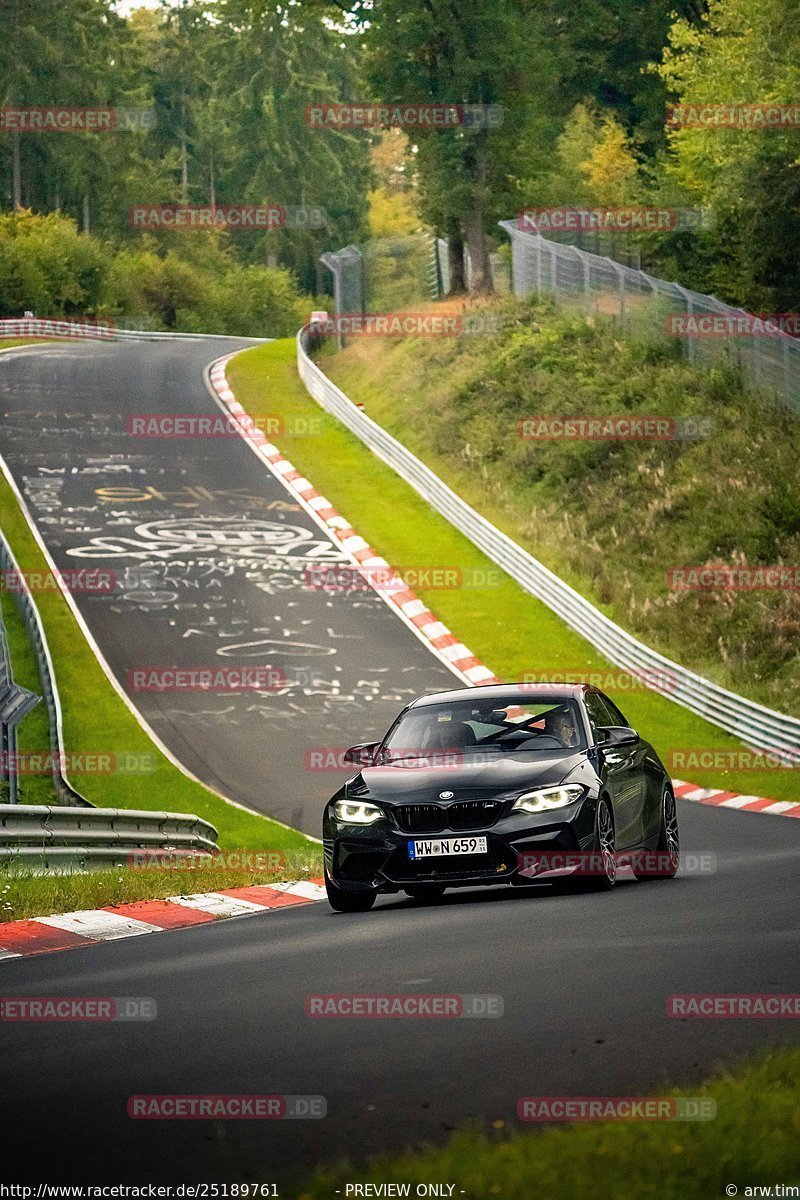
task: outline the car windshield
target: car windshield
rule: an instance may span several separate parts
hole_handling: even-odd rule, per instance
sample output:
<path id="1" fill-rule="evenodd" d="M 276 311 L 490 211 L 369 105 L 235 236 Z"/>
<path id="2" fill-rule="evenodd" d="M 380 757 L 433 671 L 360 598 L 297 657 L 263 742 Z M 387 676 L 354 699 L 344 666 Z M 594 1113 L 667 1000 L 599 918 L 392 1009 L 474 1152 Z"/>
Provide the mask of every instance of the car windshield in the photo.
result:
<path id="1" fill-rule="evenodd" d="M 412 758 L 457 754 L 468 758 L 487 753 L 496 754 L 508 751 L 546 753 L 587 748 L 576 701 L 559 698 L 538 697 L 534 702 L 522 701 L 515 697 L 488 702 L 473 699 L 413 708 L 403 715 L 389 732 L 381 747 L 381 759 L 388 764 Z"/>

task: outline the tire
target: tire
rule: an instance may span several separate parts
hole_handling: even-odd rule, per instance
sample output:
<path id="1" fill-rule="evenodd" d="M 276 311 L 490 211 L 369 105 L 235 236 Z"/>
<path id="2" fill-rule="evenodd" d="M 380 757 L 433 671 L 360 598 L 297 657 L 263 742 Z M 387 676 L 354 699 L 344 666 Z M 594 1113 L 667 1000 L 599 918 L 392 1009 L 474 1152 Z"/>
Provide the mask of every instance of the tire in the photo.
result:
<path id="1" fill-rule="evenodd" d="M 617 860 L 613 819 L 609 803 L 602 797 L 598 802 L 595 819 L 594 847 L 592 853 L 592 860 L 598 857 L 602 864 L 602 870 L 596 870 L 593 860 L 591 872 L 577 881 L 578 890 L 584 892 L 602 892 L 609 891 L 614 887 L 617 877 Z"/>
<path id="2" fill-rule="evenodd" d="M 351 892 L 341 889 L 330 880 L 326 870 L 325 875 L 325 884 L 328 901 L 332 909 L 338 912 L 347 912 L 351 913 L 368 911 L 373 907 L 377 895 L 376 891 L 362 892 Z"/>
<path id="3" fill-rule="evenodd" d="M 671 879 L 676 876 L 679 866 L 680 843 L 675 798 L 670 788 L 665 787 L 661 807 L 661 820 L 658 843 L 654 851 L 644 853 L 642 857 L 634 856 L 631 864 L 636 878 L 645 881 Z M 654 869 L 652 862 L 648 863 L 654 853 L 660 857 Z"/>
<path id="4" fill-rule="evenodd" d="M 444 886 L 438 885 L 410 885 L 404 888 L 405 894 L 409 897 L 416 900 L 424 902 L 434 902 L 440 900 L 446 890 Z"/>

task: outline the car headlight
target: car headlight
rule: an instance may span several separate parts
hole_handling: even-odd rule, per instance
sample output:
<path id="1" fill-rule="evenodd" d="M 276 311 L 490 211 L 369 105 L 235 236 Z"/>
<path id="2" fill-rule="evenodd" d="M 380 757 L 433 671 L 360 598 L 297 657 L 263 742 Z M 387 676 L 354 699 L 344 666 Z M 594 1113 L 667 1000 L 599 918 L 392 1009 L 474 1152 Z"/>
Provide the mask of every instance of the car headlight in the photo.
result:
<path id="1" fill-rule="evenodd" d="M 537 813 L 560 808 L 575 802 L 584 795 L 585 789 L 579 785 L 568 785 L 534 790 L 519 797 L 514 804 L 512 810 L 520 810 L 532 813 Z"/>
<path id="2" fill-rule="evenodd" d="M 375 805 L 367 802 L 360 802 L 346 799 L 342 799 L 335 802 L 332 807 L 333 814 L 339 821 L 350 824 L 358 824 L 369 825 L 384 816 L 382 810 Z"/>

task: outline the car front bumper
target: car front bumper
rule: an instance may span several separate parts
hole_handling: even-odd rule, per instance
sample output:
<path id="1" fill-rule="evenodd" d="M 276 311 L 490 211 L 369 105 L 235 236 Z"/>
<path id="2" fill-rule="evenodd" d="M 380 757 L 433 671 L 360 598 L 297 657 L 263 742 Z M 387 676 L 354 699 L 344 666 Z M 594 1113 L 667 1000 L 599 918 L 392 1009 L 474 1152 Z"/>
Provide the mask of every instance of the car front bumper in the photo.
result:
<path id="1" fill-rule="evenodd" d="M 396 828 L 390 818 L 366 827 L 342 824 L 326 809 L 323 825 L 323 836 L 326 870 L 332 881 L 343 890 L 396 892 L 407 886 L 429 885 L 452 887 L 501 884 L 527 885 L 563 872 L 544 872 L 533 866 L 540 854 L 557 862 L 574 852 L 591 850 L 593 845 L 596 798 L 589 795 L 561 810 L 541 814 L 509 813 L 487 828 L 429 833 L 409 833 Z M 409 841 L 471 837 L 487 837 L 487 852 L 473 855 L 434 856 L 413 860 L 409 854 Z"/>

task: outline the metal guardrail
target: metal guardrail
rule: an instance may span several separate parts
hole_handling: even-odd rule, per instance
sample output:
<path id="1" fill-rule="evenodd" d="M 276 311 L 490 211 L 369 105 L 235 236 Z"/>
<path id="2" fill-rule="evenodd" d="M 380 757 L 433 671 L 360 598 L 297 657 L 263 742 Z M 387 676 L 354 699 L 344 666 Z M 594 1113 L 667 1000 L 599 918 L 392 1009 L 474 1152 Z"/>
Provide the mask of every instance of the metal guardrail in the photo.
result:
<path id="1" fill-rule="evenodd" d="M 37 662 L 42 692 L 48 710 L 50 743 L 54 788 L 59 801 L 65 805 L 89 808 L 94 806 L 69 783 L 63 768 L 64 754 L 62 712 L 52 660 L 40 616 L 24 574 L 21 570 L 6 538 L 0 530 L 0 568 L 3 572 L 4 586 L 13 596 L 16 607 L 27 629 Z"/>
<path id="2" fill-rule="evenodd" d="M 66 868 L 79 871 L 130 865 L 132 861 L 141 862 L 141 850 L 176 851 L 178 856 L 185 854 L 194 860 L 198 854 L 211 856 L 217 853 L 217 831 L 213 825 L 192 814 L 116 809 L 54 807 L 35 805 L 0 805 L 0 869 L 12 865 L 34 870 Z"/>
<path id="3" fill-rule="evenodd" d="M 17 685 L 14 680 L 4 616 L 0 610 L 0 749 L 2 753 L 2 763 L 0 767 L 0 779 L 8 783 L 8 803 L 15 804 L 18 800 L 18 754 L 17 725 L 43 699 L 39 695 Z"/>
<path id="4" fill-rule="evenodd" d="M 615 665 L 644 680 L 652 689 L 709 721 L 751 747 L 796 754 L 800 743 L 800 720 L 778 712 L 733 693 L 656 652 L 633 637 L 466 503 L 415 455 L 361 411 L 324 373 L 307 353 L 308 327 L 297 334 L 297 358 L 299 374 L 312 397 L 403 478 L 418 494 L 529 593 L 536 597 Z"/>

